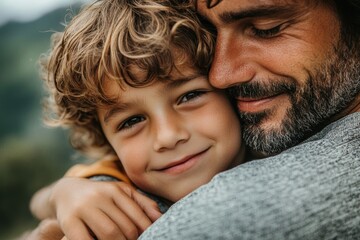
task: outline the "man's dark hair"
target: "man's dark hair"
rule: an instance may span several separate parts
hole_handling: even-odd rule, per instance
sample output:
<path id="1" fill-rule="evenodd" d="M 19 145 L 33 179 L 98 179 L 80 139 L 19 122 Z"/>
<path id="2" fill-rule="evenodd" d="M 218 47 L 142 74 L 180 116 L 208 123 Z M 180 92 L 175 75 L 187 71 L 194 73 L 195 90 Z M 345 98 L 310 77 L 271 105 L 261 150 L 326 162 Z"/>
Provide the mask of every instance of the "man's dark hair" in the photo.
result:
<path id="1" fill-rule="evenodd" d="M 335 3 L 341 18 L 346 22 L 348 23 L 357 25 L 359 28 L 360 24 L 360 0 L 335 0 Z"/>
<path id="2" fill-rule="evenodd" d="M 348 24 L 356 25 L 358 28 L 360 25 L 360 0 L 335 0 L 335 3 L 341 18 L 341 20 Z"/>
<path id="3" fill-rule="evenodd" d="M 335 0 L 336 9 L 339 15 L 342 27 L 342 37 L 344 41 L 348 44 L 350 48 L 356 50 L 354 51 L 359 51 L 360 45 L 360 0 Z"/>

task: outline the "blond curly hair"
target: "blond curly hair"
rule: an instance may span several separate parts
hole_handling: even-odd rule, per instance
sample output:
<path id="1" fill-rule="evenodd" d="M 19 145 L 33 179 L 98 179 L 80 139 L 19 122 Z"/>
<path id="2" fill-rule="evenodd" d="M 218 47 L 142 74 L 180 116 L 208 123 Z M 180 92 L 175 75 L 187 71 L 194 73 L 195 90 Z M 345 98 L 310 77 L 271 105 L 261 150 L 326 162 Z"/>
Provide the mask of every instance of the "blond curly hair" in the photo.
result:
<path id="1" fill-rule="evenodd" d="M 182 52 L 191 60 L 190 64 L 197 68 L 205 74 L 208 72 L 211 63 L 214 45 L 214 34 L 202 27 L 193 7 L 191 0 L 186 1 L 170 0 L 100 0 L 84 6 L 65 28 L 64 32 L 54 33 L 52 37 L 52 46 L 49 52 L 41 58 L 42 73 L 49 95 L 46 100 L 45 113 L 45 120 L 48 125 L 66 127 L 70 129 L 70 138 L 72 146 L 93 159 L 98 159 L 114 152 L 103 133 L 98 118 L 96 109 L 101 105 L 114 104 L 114 99 L 109 99 L 104 93 L 103 82 L 106 78 L 117 81 L 120 86 L 129 85 L 135 87 L 139 87 L 151 84 L 155 77 L 159 79 L 166 79 L 175 64 L 172 50 L 176 48 Z M 146 78 L 137 79 L 132 72 L 133 66 L 144 71 Z"/>

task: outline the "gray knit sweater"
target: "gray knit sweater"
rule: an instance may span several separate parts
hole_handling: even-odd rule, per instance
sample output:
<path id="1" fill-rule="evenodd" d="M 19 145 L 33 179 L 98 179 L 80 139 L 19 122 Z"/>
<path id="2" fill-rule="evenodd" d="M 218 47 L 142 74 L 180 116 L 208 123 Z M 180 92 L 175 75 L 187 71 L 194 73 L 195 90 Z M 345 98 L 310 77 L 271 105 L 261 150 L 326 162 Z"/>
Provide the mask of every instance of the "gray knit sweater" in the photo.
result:
<path id="1" fill-rule="evenodd" d="M 216 176 L 211 182 L 195 191 L 175 204 L 139 238 L 143 240 L 150 239 L 158 240 L 165 239 L 183 240 L 194 239 L 272 239 L 360 239 L 360 113 L 355 113 L 333 123 L 306 141 L 276 156 L 246 163 Z"/>

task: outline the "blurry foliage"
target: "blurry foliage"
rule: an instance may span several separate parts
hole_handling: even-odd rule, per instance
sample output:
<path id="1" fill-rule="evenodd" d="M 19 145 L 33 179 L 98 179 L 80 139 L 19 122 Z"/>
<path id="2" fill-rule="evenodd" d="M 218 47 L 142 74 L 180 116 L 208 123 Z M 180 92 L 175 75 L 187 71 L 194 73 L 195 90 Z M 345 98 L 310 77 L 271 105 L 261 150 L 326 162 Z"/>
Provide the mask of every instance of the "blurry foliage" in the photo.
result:
<path id="1" fill-rule="evenodd" d="M 40 54 L 46 52 L 50 45 L 50 36 L 53 31 L 62 31 L 65 17 L 69 10 L 60 9 L 35 21 L 28 23 L 17 23 L 11 22 L 0 27 L 0 109 L 1 113 L 0 124 L 0 239 L 10 239 L 20 234 L 23 230 L 36 224 L 28 209 L 30 198 L 35 191 L 62 176 L 68 167 L 74 163 L 71 159 L 73 153 L 69 145 L 66 132 L 62 130 L 46 129 L 42 123 L 41 102 L 44 95 L 42 82 L 38 72 L 38 61 Z"/>

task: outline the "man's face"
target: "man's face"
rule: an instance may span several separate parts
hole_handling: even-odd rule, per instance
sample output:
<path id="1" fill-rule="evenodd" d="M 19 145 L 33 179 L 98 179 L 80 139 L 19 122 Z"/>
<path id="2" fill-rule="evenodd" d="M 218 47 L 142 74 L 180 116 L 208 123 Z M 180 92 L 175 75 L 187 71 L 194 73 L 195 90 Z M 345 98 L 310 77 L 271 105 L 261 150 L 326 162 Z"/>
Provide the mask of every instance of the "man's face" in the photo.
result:
<path id="1" fill-rule="evenodd" d="M 209 77 L 212 85 L 219 88 L 229 88 L 230 92 L 237 98 L 237 103 L 244 129 L 243 137 L 248 146 L 253 150 L 268 155 L 278 153 L 287 148 L 295 145 L 311 134 L 318 130 L 332 118 L 336 118 L 343 112 L 349 112 L 354 100 L 360 89 L 359 76 L 360 72 L 358 51 L 351 51 L 341 39 L 341 28 L 337 13 L 328 0 L 323 3 L 314 3 L 314 1 L 305 1 L 265 0 L 261 1 L 247 0 L 224 0 L 211 9 L 207 8 L 205 1 L 199 0 L 198 7 L 199 13 L 211 22 L 217 28 L 217 41 L 214 58 Z"/>

